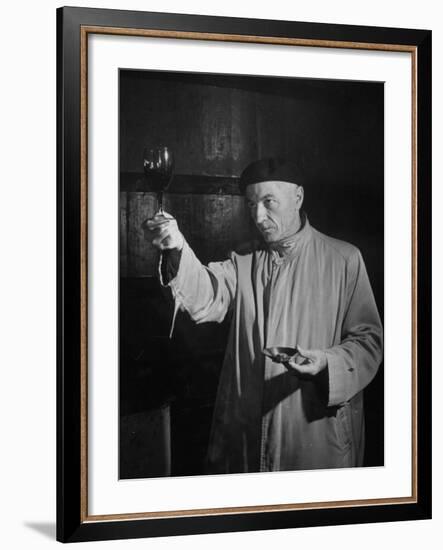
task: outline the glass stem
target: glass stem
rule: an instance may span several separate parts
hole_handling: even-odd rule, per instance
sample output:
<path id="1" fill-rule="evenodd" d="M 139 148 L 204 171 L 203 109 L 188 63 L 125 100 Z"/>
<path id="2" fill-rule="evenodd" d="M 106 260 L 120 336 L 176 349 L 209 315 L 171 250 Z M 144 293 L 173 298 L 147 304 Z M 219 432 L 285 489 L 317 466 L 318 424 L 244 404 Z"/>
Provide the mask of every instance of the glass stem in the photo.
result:
<path id="1" fill-rule="evenodd" d="M 158 209 L 159 214 L 163 215 L 164 214 L 163 207 L 163 192 L 159 192 L 158 197 L 159 208 Z"/>

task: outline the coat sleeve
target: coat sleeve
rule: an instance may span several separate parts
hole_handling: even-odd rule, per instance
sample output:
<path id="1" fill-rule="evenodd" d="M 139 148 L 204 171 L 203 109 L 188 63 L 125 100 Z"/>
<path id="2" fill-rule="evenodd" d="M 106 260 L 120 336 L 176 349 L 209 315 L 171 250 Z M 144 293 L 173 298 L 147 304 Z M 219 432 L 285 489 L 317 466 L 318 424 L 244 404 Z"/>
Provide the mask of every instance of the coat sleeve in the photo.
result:
<path id="1" fill-rule="evenodd" d="M 328 362 L 329 392 L 328 402 L 329 406 L 339 405 L 347 401 L 367 386 L 376 374 L 382 359 L 383 335 L 381 322 L 377 309 L 364 262 L 359 251 L 355 250 L 349 259 L 347 264 L 346 307 L 340 344 L 325 350 Z"/>
<path id="2" fill-rule="evenodd" d="M 159 268 L 160 280 L 163 286 L 170 286 L 176 305 L 176 311 L 179 306 L 182 310 L 186 310 L 195 322 L 200 323 L 211 321 L 222 322 L 233 301 L 235 296 L 237 280 L 235 264 L 232 258 L 223 262 L 217 262 L 211 263 L 207 266 L 203 266 L 185 240 L 175 275 L 169 282 L 165 283 L 162 275 L 163 271 L 161 263 Z"/>

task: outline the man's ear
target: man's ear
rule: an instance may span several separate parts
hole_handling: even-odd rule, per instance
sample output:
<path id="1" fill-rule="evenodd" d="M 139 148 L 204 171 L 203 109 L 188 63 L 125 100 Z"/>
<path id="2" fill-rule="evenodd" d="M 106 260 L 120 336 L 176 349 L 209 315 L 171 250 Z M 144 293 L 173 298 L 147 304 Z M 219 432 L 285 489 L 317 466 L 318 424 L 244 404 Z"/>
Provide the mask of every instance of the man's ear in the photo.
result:
<path id="1" fill-rule="evenodd" d="M 304 190 L 302 186 L 297 186 L 296 193 L 295 191 L 296 202 L 296 206 L 297 210 L 300 210 L 302 206 L 304 198 Z"/>

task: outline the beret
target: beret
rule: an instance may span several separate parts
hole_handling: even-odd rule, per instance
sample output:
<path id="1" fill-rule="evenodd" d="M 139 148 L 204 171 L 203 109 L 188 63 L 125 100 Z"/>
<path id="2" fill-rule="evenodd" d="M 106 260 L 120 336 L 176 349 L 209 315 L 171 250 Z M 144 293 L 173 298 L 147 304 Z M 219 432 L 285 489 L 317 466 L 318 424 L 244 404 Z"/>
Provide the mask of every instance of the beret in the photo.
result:
<path id="1" fill-rule="evenodd" d="M 240 177 L 239 184 L 241 192 L 244 193 L 248 185 L 258 183 L 265 181 L 283 181 L 299 185 L 303 185 L 304 178 L 302 172 L 296 164 L 283 158 L 264 158 L 251 163 L 243 171 Z"/>

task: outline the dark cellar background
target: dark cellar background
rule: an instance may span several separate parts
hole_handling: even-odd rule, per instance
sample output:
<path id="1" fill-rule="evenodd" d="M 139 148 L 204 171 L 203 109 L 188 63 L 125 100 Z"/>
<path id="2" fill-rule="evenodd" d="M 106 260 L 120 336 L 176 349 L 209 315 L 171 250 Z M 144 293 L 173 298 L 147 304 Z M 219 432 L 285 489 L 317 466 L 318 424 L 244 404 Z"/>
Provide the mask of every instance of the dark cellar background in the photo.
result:
<path id="1" fill-rule="evenodd" d="M 158 256 L 143 236 L 142 223 L 156 211 L 156 201 L 142 172 L 142 154 L 144 146 L 168 145 L 175 155 L 175 176 L 165 199 L 165 209 L 177 218 L 180 228 L 202 262 L 225 259 L 229 251 L 256 236 L 237 188 L 237 178 L 247 163 L 265 156 L 282 156 L 299 161 L 306 175 L 304 207 L 313 226 L 329 235 L 355 244 L 362 252 L 382 319 L 383 315 L 384 241 L 384 91 L 382 83 L 120 70 L 120 478 L 132 478 L 202 474 L 220 368 L 223 358 L 229 323 L 194 325 L 184 312 L 178 314 L 172 340 L 168 338 L 172 318 L 173 304 L 168 292 L 161 288 L 156 277 Z M 365 391 L 366 437 L 365 466 L 384 465 L 384 400 L 383 369 L 382 365 L 377 375 Z"/>

